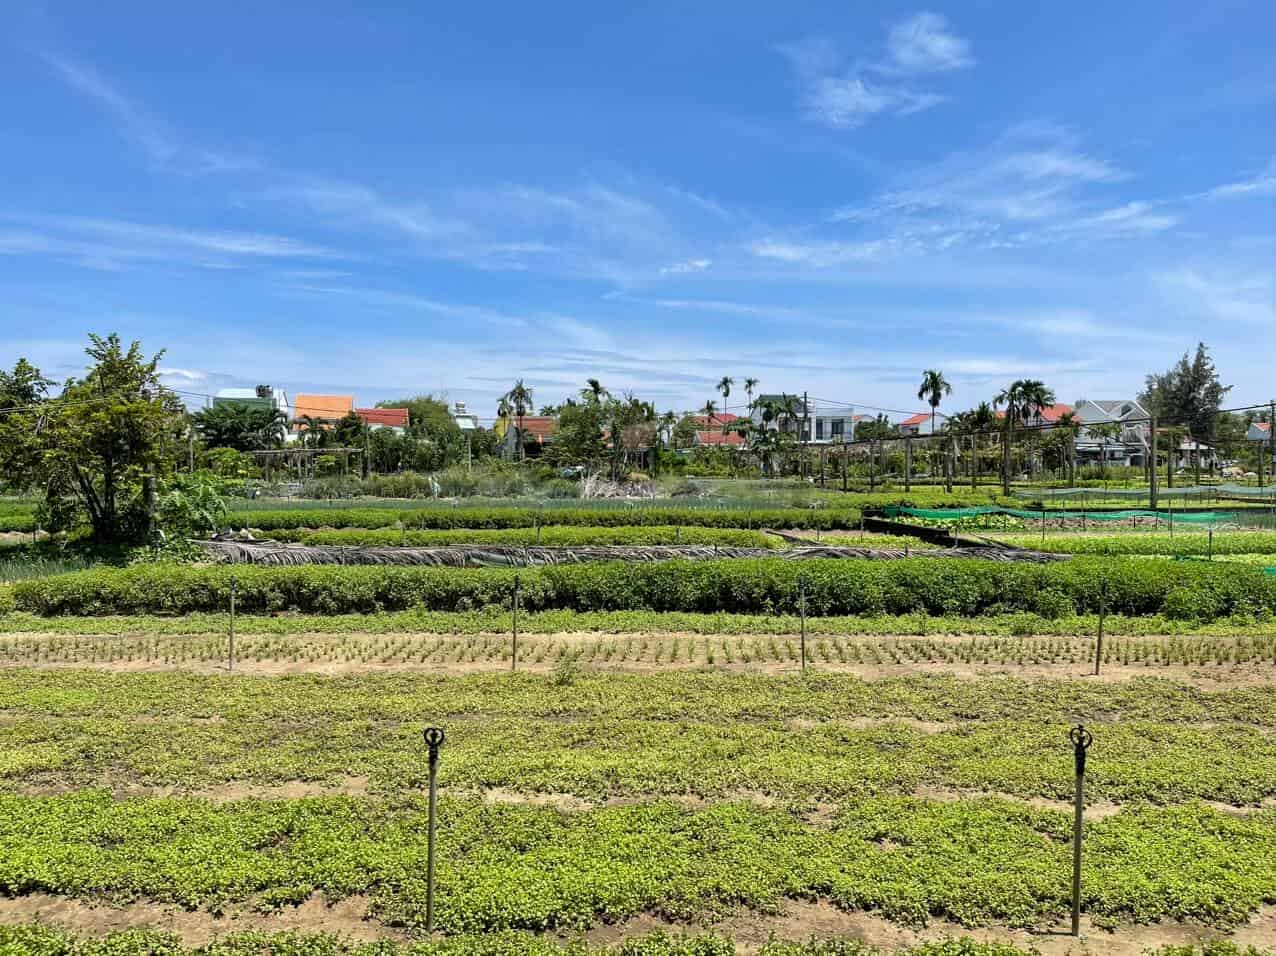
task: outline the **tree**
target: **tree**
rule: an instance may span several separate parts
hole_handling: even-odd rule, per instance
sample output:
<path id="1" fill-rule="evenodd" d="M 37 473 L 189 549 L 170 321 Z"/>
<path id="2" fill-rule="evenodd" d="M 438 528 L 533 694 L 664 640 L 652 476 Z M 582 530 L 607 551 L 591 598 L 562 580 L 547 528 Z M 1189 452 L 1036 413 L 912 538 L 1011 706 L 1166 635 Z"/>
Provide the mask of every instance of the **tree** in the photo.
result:
<path id="1" fill-rule="evenodd" d="M 1090 426 L 1088 430 L 1090 437 L 1101 439 L 1102 469 L 1101 474 L 1105 479 L 1108 475 L 1108 458 L 1107 453 L 1109 442 L 1120 438 L 1122 431 L 1121 423 L 1114 422 L 1101 422 Z"/>
<path id="2" fill-rule="evenodd" d="M 716 421 L 717 411 L 716 402 L 713 400 L 707 400 L 702 410 L 707 419 L 706 426 L 710 426 Z"/>
<path id="3" fill-rule="evenodd" d="M 716 386 L 716 390 L 720 392 L 724 401 L 724 405 L 730 394 L 734 381 L 731 377 L 724 375 Z"/>
<path id="4" fill-rule="evenodd" d="M 560 411 L 553 441 L 547 453 L 550 461 L 560 465 L 572 465 L 595 466 L 605 458 L 605 447 L 603 437 L 603 414 L 601 405 L 587 402 L 573 403 L 563 405 Z"/>
<path id="5" fill-rule="evenodd" d="M 994 399 L 994 406 L 1006 405 L 1002 471 L 1003 495 L 1010 495 L 1011 449 L 1016 419 L 1020 419 L 1025 424 L 1044 409 L 1055 404 L 1055 394 L 1041 380 L 1015 380 Z"/>
<path id="6" fill-rule="evenodd" d="M 316 448 L 324 447 L 328 442 L 328 421 L 322 418 L 308 415 L 304 415 L 294 421 L 294 425 L 298 430 L 303 447 Z"/>
<path id="7" fill-rule="evenodd" d="M 596 407 L 611 398 L 611 394 L 601 383 L 598 378 L 588 378 L 586 382 L 586 387 L 581 389 L 579 393 L 582 400 Z"/>
<path id="8" fill-rule="evenodd" d="M 875 418 L 864 421 L 858 422 L 855 429 L 856 441 L 870 441 L 900 437 L 897 426 L 889 421 L 886 415 L 879 413 Z"/>
<path id="9" fill-rule="evenodd" d="M 1066 468 L 1070 488 L 1075 486 L 1076 439 L 1080 431 L 1081 423 L 1074 412 L 1069 411 L 1059 415 L 1056 421 L 1056 433 L 1061 436 L 1062 451 L 1066 456 Z"/>
<path id="10" fill-rule="evenodd" d="M 522 379 L 518 379 L 513 387 L 502 398 L 497 410 L 503 410 L 502 417 L 507 417 L 512 414 L 517 421 L 516 444 L 516 453 L 521 461 L 525 456 L 523 426 L 524 418 L 533 407 L 533 389 L 525 385 Z"/>
<path id="11" fill-rule="evenodd" d="M 224 447 L 243 452 L 279 447 L 283 444 L 288 422 L 283 412 L 279 408 L 254 406 L 236 402 L 226 402 L 191 413 L 191 421 L 199 438 L 208 447 Z"/>
<path id="12" fill-rule="evenodd" d="M 758 379 L 751 377 L 746 377 L 743 384 L 747 396 L 750 409 L 753 409 L 753 395 L 759 383 Z"/>
<path id="13" fill-rule="evenodd" d="M 951 394 L 952 388 L 945 378 L 942 372 L 934 370 L 926 370 L 923 374 L 923 378 L 917 394 L 918 399 L 925 399 L 931 407 L 931 434 L 937 434 L 935 424 L 937 409 L 945 396 Z"/>
<path id="14" fill-rule="evenodd" d="M 407 408 L 409 415 L 407 434 L 413 445 L 427 442 L 429 447 L 424 454 L 418 453 L 415 447 L 404 446 L 405 457 L 415 459 L 424 458 L 434 463 L 431 468 L 441 468 L 464 460 L 466 445 L 465 435 L 456 423 L 447 401 L 429 394 L 420 394 L 409 398 L 377 402 L 377 408 Z M 374 451 L 374 461 L 378 457 Z"/>
<path id="15" fill-rule="evenodd" d="M 19 490 L 25 490 L 33 486 L 38 480 L 41 449 L 37 427 L 40 420 L 35 408 L 45 401 L 52 381 L 44 378 L 39 369 L 21 357 L 11 372 L 0 370 L 0 426 L 0 474 L 7 485 Z"/>
<path id="16" fill-rule="evenodd" d="M 12 481 L 15 476 L 27 487 L 40 487 L 45 495 L 44 514 L 51 525 L 64 527 L 86 516 L 98 543 L 117 543 L 140 538 L 152 531 L 158 482 L 174 473 L 186 431 L 186 412 L 176 397 L 161 386 L 157 370 L 163 351 L 147 359 L 136 340 L 126 349 L 116 333 L 104 338 L 91 334 L 87 353 L 91 363 L 83 377 L 68 379 L 56 401 L 47 398 L 47 382 L 30 363 L 21 362 L 0 381 L 0 389 L 39 399 L 5 415 L 5 435 L 21 428 L 31 436 L 28 442 L 0 445 L 0 470 Z"/>
<path id="17" fill-rule="evenodd" d="M 1194 439 L 1203 440 L 1212 439 L 1222 400 L 1232 387 L 1223 385 L 1205 344 L 1199 342 L 1194 357 L 1190 358 L 1186 351 L 1174 367 L 1161 374 L 1151 374 L 1146 377 L 1145 390 L 1139 396 L 1140 403 L 1163 422 L 1185 425 Z"/>

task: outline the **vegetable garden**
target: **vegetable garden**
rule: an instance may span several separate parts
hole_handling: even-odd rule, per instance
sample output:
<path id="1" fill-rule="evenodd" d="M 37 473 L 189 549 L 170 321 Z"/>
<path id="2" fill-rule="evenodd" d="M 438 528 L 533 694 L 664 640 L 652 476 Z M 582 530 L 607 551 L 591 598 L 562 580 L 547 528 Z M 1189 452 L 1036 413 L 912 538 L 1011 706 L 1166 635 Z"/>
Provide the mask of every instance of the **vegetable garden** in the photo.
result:
<path id="1" fill-rule="evenodd" d="M 1095 735 L 1086 819 L 1083 909 L 1091 950 L 1201 943 L 1220 956 L 1234 943 L 1276 947 L 1276 695 L 1272 694 L 1276 579 L 1256 557 L 1276 553 L 1270 533 L 1216 529 L 1212 562 L 1168 560 L 1196 553 L 1200 531 L 1170 536 L 1111 528 L 1048 536 L 1047 549 L 1073 557 L 1044 565 L 919 556 L 885 561 L 757 558 L 496 568 L 230 565 L 160 561 L 14 574 L 0 595 L 0 952 L 52 954 L 544 954 L 847 956 L 891 951 L 930 956 L 1070 951 L 1051 932 L 1068 913 L 1072 780 L 1067 728 L 1082 721 Z M 232 519 L 259 539 L 348 547 L 684 545 L 785 549 L 793 543 L 771 529 L 887 548 L 933 546 L 860 530 L 862 511 L 890 504 L 980 506 L 994 499 L 929 491 L 912 497 L 855 495 L 817 507 L 587 506 L 250 507 Z M 444 726 L 435 930 L 425 931 L 425 767 L 421 729 Z M 995 534 L 1011 545 L 1039 547 L 1029 528 Z M 203 920 L 199 934 L 156 916 L 164 912 Z M 323 918 L 299 931 L 289 919 L 309 906 Z"/>

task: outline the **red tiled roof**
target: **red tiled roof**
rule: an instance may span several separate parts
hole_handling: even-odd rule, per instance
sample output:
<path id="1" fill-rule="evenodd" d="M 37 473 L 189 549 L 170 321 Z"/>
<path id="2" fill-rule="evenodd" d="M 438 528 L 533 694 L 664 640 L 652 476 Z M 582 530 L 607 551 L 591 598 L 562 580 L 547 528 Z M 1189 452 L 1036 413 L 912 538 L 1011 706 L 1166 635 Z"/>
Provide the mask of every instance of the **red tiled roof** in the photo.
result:
<path id="1" fill-rule="evenodd" d="M 1042 419 L 1049 422 L 1057 421 L 1060 416 L 1074 411 L 1072 406 L 1065 404 L 1056 404 L 1042 409 L 1040 413 Z"/>
<path id="2" fill-rule="evenodd" d="M 368 425 L 378 425 L 392 427 L 406 428 L 409 423 L 409 408 L 360 408 L 355 410 L 356 414 Z"/>
<path id="3" fill-rule="evenodd" d="M 704 445 L 726 445 L 738 447 L 744 444 L 744 437 L 735 432 L 724 433 L 720 430 L 697 430 L 696 435 L 697 443 Z"/>
<path id="4" fill-rule="evenodd" d="M 1271 424 L 1267 422 L 1256 422 L 1253 426 L 1262 431 L 1269 431 L 1271 427 Z"/>
<path id="5" fill-rule="evenodd" d="M 712 418 L 703 414 L 695 414 L 686 417 L 702 428 L 706 428 L 719 427 L 737 420 L 741 417 L 732 413 L 723 412 L 715 414 Z"/>
<path id="6" fill-rule="evenodd" d="M 899 422 L 899 426 L 908 426 L 919 425 L 929 420 L 931 414 L 927 413 L 917 413 Z"/>
<path id="7" fill-rule="evenodd" d="M 542 442 L 552 436 L 556 430 L 557 421 L 554 417 L 546 416 L 525 416 L 522 420 L 522 427 L 525 438 L 533 438 Z M 517 428 L 519 424 L 517 417 L 511 417 L 510 422 L 511 427 Z"/>

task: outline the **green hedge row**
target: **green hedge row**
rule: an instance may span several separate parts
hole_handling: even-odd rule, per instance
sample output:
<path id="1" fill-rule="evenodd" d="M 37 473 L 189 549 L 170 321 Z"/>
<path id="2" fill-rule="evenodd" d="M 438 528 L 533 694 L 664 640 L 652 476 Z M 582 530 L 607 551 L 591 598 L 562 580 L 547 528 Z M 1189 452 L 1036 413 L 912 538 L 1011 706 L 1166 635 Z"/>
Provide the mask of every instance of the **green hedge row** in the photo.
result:
<path id="1" fill-rule="evenodd" d="M 103 568 L 14 583 L 12 592 L 17 609 L 44 615 L 175 614 L 226 609 L 231 576 L 238 578 L 238 607 L 245 612 L 299 611 L 330 614 L 419 608 L 448 611 L 507 605 L 516 573 L 521 579 L 521 606 L 530 611 L 551 609 L 769 613 L 796 613 L 799 577 L 806 580 L 807 614 L 818 615 L 926 613 L 965 616 L 1026 610 L 1052 617 L 1097 610 L 1104 581 L 1109 611 L 1129 615 L 1163 614 L 1180 619 L 1208 620 L 1231 614 L 1270 614 L 1276 607 L 1276 579 L 1248 566 L 1130 559 L 1080 558 L 1048 565 L 919 558 L 890 561 L 833 560 L 798 562 L 770 559 L 567 565 L 522 570 L 332 566 L 287 567 L 142 565 L 123 569 Z"/>
<path id="2" fill-rule="evenodd" d="M 559 508 L 459 508 L 437 507 L 412 510 L 374 509 L 321 509 L 233 512 L 230 517 L 231 526 L 267 530 L 309 528 L 390 528 L 400 522 L 408 529 L 499 529 L 557 525 L 596 527 L 651 526 L 689 526 L 755 529 L 766 527 L 840 529 L 858 527 L 861 512 L 854 508 L 703 509 L 699 508 L 653 507 L 615 509 Z"/>
<path id="3" fill-rule="evenodd" d="M 780 539 L 755 530 L 724 528 L 657 526 L 599 528 L 562 525 L 547 525 L 540 528 L 413 530 L 383 529 L 279 529 L 270 531 L 275 540 L 313 545 L 342 546 L 399 546 L 427 547 L 460 544 L 480 544 L 558 547 L 608 545 L 717 545 L 725 547 L 780 547 Z"/>

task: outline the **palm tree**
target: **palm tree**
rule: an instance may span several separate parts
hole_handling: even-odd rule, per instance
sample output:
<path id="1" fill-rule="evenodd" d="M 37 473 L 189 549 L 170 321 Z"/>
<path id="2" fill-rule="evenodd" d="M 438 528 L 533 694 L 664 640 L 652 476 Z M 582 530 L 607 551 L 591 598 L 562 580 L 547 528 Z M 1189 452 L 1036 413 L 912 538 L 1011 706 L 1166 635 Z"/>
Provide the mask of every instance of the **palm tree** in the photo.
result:
<path id="1" fill-rule="evenodd" d="M 304 415 L 297 419 L 294 423 L 302 433 L 302 444 L 306 447 L 320 447 L 326 432 L 326 423 L 324 419 L 309 415 Z"/>
<path id="2" fill-rule="evenodd" d="M 918 399 L 925 399 L 931 407 L 931 435 L 937 434 L 935 424 L 937 410 L 944 396 L 951 394 L 952 388 L 945 378 L 942 372 L 934 370 L 926 370 L 923 374 L 923 378 L 917 394 Z"/>
<path id="3" fill-rule="evenodd" d="M 918 399 L 925 399 L 931 407 L 931 436 L 937 435 L 936 420 L 937 409 L 945 395 L 951 394 L 952 388 L 945 378 L 942 372 L 935 370 L 926 370 L 923 374 L 923 378 L 917 394 Z M 947 471 L 947 463 L 945 459 L 945 471 Z"/>
<path id="4" fill-rule="evenodd" d="M 757 378 L 750 377 L 746 377 L 743 384 L 749 403 L 750 409 L 752 409 L 753 403 L 753 394 L 759 383 Z"/>
<path id="5" fill-rule="evenodd" d="M 534 408 L 533 401 L 533 389 L 525 385 L 522 379 L 518 379 L 510 391 L 503 396 L 502 401 L 505 405 L 506 417 L 511 413 L 517 420 L 516 446 L 518 457 L 522 460 L 525 456 L 523 434 L 523 420 L 530 410 Z"/>
<path id="6" fill-rule="evenodd" d="M 1060 414 L 1056 421 L 1056 426 L 1062 434 L 1066 436 L 1068 459 L 1066 465 L 1069 487 L 1075 487 L 1076 439 L 1080 431 L 1081 423 L 1075 413 L 1070 411 Z"/>
<path id="7" fill-rule="evenodd" d="M 1025 424 L 1044 409 L 1054 404 L 1056 400 L 1053 391 L 1038 380 L 1015 380 L 994 399 L 994 406 L 1006 405 L 1002 475 L 1004 496 L 1010 495 L 1010 473 L 1011 469 L 1010 452 L 1016 418 L 1021 419 Z"/>
<path id="8" fill-rule="evenodd" d="M 583 400 L 592 405 L 598 405 L 607 399 L 611 397 L 610 392 L 595 378 L 588 378 L 586 388 L 580 389 L 580 395 Z"/>
<path id="9" fill-rule="evenodd" d="M 723 376 L 717 385 L 716 390 L 720 392 L 724 401 L 724 407 L 726 401 L 730 394 L 734 381 L 730 376 Z"/>
<path id="10" fill-rule="evenodd" d="M 1118 422 L 1102 422 L 1089 427 L 1089 432 L 1092 437 L 1097 437 L 1101 440 L 1102 454 L 1102 476 L 1106 479 L 1108 475 L 1108 465 L 1107 450 L 1109 441 L 1119 438 L 1122 432 L 1122 425 Z"/>
<path id="11" fill-rule="evenodd" d="M 707 400 L 702 410 L 707 420 L 705 425 L 711 425 L 716 419 L 717 411 L 716 402 L 713 399 Z"/>

